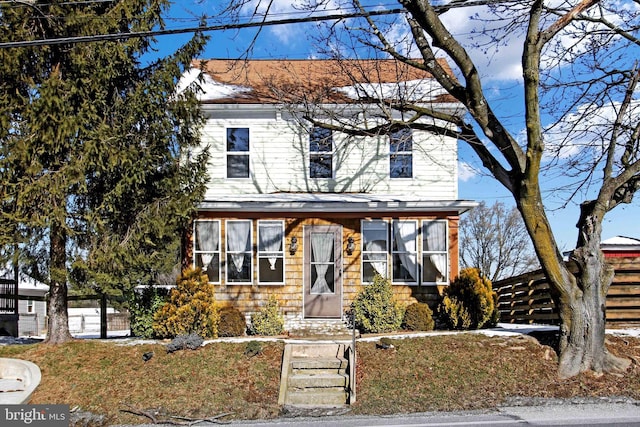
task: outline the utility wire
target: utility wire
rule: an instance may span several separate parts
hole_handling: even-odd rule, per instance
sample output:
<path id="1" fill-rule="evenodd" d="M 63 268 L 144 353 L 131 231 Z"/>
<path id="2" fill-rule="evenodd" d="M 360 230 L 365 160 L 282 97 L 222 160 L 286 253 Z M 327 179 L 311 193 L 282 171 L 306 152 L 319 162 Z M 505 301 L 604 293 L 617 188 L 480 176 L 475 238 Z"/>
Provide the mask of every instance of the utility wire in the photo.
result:
<path id="1" fill-rule="evenodd" d="M 393 9 L 391 10 L 382 10 L 367 12 L 360 12 L 314 16 L 303 18 L 295 18 L 231 24 L 225 24 L 175 29 L 157 30 L 84 36 L 77 36 L 60 38 L 7 42 L 0 43 L 0 49 L 5 48 L 30 47 L 34 46 L 53 45 L 114 40 L 122 40 L 139 37 L 148 37 L 177 34 L 240 29 L 256 27 L 263 27 L 288 24 L 315 22 L 372 16 L 390 15 L 403 13 L 404 9 Z"/>
<path id="2" fill-rule="evenodd" d="M 178 34 L 228 30 L 304 23 L 367 17 L 403 14 L 405 9 L 376 10 L 365 12 L 340 13 L 306 17 L 302 18 L 290 18 L 231 24 L 206 25 L 184 28 L 133 32 L 82 36 L 8 42 L 0 42 L 0 49 L 37 46 L 82 43 L 98 41 L 123 40 L 139 37 L 149 37 Z M 455 0 L 448 4 L 435 7 L 439 14 L 451 9 L 495 4 L 518 3 L 518 0 Z M 112 0 L 86 0 L 86 3 L 114 1 Z M 22 1 L 12 0 L 14 2 L 29 4 L 27 0 Z"/>

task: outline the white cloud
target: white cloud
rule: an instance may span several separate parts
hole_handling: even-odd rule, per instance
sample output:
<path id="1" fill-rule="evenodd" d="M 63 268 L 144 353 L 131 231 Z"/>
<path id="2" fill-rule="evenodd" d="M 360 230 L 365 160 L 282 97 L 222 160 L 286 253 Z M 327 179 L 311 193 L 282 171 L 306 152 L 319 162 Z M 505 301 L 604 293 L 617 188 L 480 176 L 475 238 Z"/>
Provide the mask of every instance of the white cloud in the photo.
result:
<path id="1" fill-rule="evenodd" d="M 466 182 L 471 180 L 479 175 L 475 168 L 468 163 L 460 161 L 458 163 L 458 178 L 460 182 Z"/>

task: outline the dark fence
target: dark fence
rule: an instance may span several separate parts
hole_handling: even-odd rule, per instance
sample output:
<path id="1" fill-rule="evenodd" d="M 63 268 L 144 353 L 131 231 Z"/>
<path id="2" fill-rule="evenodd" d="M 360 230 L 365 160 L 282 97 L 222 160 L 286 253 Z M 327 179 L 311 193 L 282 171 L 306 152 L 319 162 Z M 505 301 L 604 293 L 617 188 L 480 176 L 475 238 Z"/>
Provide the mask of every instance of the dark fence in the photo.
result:
<path id="1" fill-rule="evenodd" d="M 539 270 L 496 282 L 492 285 L 498 296 L 498 304 L 501 322 L 510 323 L 524 323 L 559 324 L 559 318 L 555 305 L 550 295 L 548 282 L 543 272 Z M 607 327 L 640 326 L 640 257 L 631 258 L 620 257 L 618 258 L 607 258 L 606 262 L 612 265 L 615 270 L 615 275 L 606 300 L 606 310 Z"/>

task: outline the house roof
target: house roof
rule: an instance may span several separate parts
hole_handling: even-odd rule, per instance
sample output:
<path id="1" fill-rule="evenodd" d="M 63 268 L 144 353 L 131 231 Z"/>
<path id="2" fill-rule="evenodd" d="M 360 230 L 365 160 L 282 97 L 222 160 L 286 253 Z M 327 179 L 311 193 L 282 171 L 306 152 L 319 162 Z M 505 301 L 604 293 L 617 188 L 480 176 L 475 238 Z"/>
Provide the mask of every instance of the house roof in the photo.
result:
<path id="1" fill-rule="evenodd" d="M 259 212 L 280 213 L 293 212 L 316 213 L 324 212 L 335 213 L 391 213 L 414 212 L 454 212 L 463 213 L 477 206 L 477 202 L 466 200 L 417 200 L 411 196 L 378 195 L 351 193 L 272 193 L 274 194 L 230 195 L 221 195 L 217 198 L 204 200 L 199 207 L 199 211 L 222 212 Z"/>
<path id="2" fill-rule="evenodd" d="M 200 100 L 206 104 L 233 104 L 326 103 L 348 103 L 378 100 L 395 100 L 402 99 L 414 102 L 428 102 L 457 104 L 456 100 L 445 92 L 432 75 L 427 72 L 392 59 L 378 60 L 243 60 L 211 59 L 213 60 L 197 60 L 192 63 L 193 68 L 184 75 L 178 89 L 180 91 L 190 84 L 196 81 L 202 72 Z M 447 70 L 451 71 L 445 61 L 439 62 Z"/>
<path id="3" fill-rule="evenodd" d="M 607 239 L 601 242 L 601 249 L 604 251 L 635 251 L 640 250 L 640 239 L 622 236 L 615 236 L 615 237 Z"/>

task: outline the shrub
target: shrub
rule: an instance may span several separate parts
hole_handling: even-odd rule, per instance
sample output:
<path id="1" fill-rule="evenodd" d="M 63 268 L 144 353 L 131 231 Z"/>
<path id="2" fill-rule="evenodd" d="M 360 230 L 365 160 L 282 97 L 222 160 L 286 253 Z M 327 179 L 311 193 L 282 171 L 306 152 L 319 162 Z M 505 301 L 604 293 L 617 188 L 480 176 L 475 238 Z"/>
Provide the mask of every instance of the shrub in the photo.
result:
<path id="1" fill-rule="evenodd" d="M 354 326 L 364 333 L 377 333 L 394 331 L 400 329 L 404 314 L 404 309 L 400 304 L 396 302 L 393 296 L 393 291 L 390 282 L 386 279 L 379 275 L 376 275 L 372 284 L 366 286 L 356 297 L 351 306 L 351 313 L 354 317 Z"/>
<path id="2" fill-rule="evenodd" d="M 237 309 L 233 307 L 224 307 L 219 311 L 218 334 L 219 337 L 232 337 L 243 336 L 245 333 L 247 328 L 245 316 Z"/>
<path id="3" fill-rule="evenodd" d="M 444 291 L 440 311 L 451 329 L 476 329 L 494 326 L 498 321 L 499 313 L 497 309 L 497 294 L 493 291 L 491 281 L 487 278 L 481 275 L 479 270 L 475 268 L 468 268 L 461 271 L 460 275 Z"/>
<path id="4" fill-rule="evenodd" d="M 248 332 L 252 335 L 264 335 L 269 336 L 282 334 L 284 331 L 284 320 L 282 315 L 280 314 L 278 301 L 275 296 L 270 296 L 266 306 L 256 313 L 251 315 L 251 324 Z"/>
<path id="5" fill-rule="evenodd" d="M 169 300 L 155 313 L 153 329 L 157 336 L 164 338 L 182 335 L 195 334 L 204 338 L 212 338 L 217 336 L 218 311 L 215 305 L 214 286 L 208 283 L 208 277 L 199 269 L 190 268 L 183 271 L 182 275 L 178 278 L 176 288 L 172 289 L 169 296 Z"/>
<path id="6" fill-rule="evenodd" d="M 429 331 L 434 329 L 434 324 L 433 313 L 429 306 L 425 303 L 414 303 L 407 306 L 404 317 L 402 327 L 407 330 L 414 331 Z"/>
<path id="7" fill-rule="evenodd" d="M 165 302 L 167 297 L 168 292 L 162 288 L 157 288 L 153 286 L 149 286 L 138 292 L 132 292 L 129 300 L 130 322 L 131 335 L 142 338 L 152 338 L 154 335 L 153 325 L 154 321 L 154 315 Z"/>

